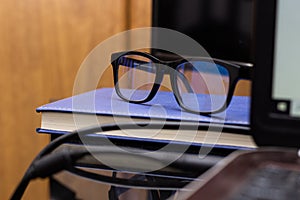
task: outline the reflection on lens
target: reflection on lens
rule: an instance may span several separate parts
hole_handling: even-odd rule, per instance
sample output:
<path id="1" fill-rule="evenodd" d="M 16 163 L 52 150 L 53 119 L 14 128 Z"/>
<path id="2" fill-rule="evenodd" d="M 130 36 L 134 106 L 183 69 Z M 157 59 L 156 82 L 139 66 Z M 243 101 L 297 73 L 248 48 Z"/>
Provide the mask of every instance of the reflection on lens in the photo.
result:
<path id="1" fill-rule="evenodd" d="M 147 58 L 142 56 L 132 55 L 127 55 L 119 58 L 118 63 L 119 68 L 118 71 L 118 84 L 117 84 L 120 94 L 124 99 L 132 101 L 142 101 L 146 99 L 149 95 L 155 81 L 156 72 L 156 68 L 154 64 Z"/>
<path id="2" fill-rule="evenodd" d="M 222 108 L 226 102 L 227 97 L 229 89 L 229 74 L 228 70 L 224 67 L 215 63 L 207 61 L 192 61 L 180 64 L 177 68 L 177 84 L 179 92 L 182 102 L 186 108 L 192 110 L 196 112 L 213 112 L 218 110 Z"/>

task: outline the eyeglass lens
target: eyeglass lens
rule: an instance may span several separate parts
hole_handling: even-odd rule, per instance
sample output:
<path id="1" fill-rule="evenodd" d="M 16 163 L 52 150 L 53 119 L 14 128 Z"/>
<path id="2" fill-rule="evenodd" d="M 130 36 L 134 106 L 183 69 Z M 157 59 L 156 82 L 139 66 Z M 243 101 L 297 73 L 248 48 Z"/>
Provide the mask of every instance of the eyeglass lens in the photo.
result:
<path id="1" fill-rule="evenodd" d="M 149 95 L 154 84 L 156 75 L 156 67 L 154 63 L 149 59 L 145 57 L 136 55 L 128 55 L 121 57 L 118 61 L 119 66 L 118 73 L 118 83 L 119 91 L 123 98 L 132 101 L 142 101 L 146 99 Z"/>
<path id="2" fill-rule="evenodd" d="M 204 112 L 211 112 L 216 111 L 222 108 L 226 101 L 229 89 L 229 83 L 230 79 L 228 70 L 224 67 L 213 62 L 207 61 L 189 61 L 191 62 L 179 64 L 176 69 L 177 73 L 177 86 L 179 91 L 179 95 L 184 106 L 188 109 L 193 111 Z M 189 87 L 188 88 L 185 82 L 187 82 Z"/>

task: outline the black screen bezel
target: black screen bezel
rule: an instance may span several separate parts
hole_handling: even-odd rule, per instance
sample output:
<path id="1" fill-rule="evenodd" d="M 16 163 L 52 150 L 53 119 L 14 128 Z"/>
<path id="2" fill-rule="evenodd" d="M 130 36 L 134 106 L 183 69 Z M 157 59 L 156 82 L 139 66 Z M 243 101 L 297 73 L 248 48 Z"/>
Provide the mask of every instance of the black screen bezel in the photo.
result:
<path id="1" fill-rule="evenodd" d="M 251 125 L 251 129 L 255 142 L 260 146 L 275 146 L 296 147 L 300 147 L 300 120 L 283 114 L 277 114 L 273 112 L 272 99 L 273 66 L 276 30 L 276 16 L 277 0 L 258 0 L 256 3 L 256 28 L 255 33 L 256 37 L 255 46 L 255 63 L 254 76 L 252 88 L 251 119 L 250 123 Z"/>

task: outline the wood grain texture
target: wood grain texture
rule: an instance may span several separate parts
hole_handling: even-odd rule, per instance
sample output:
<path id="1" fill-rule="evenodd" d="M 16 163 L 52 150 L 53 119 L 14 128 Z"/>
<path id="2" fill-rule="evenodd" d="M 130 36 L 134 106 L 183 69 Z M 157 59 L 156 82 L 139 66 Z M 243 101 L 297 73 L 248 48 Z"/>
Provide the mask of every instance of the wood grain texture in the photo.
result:
<path id="1" fill-rule="evenodd" d="M 130 16 L 130 20 L 129 18 L 130 23 L 130 25 L 129 23 L 130 28 L 138 28 L 147 27 L 151 26 L 152 20 L 151 15 L 152 17 L 152 0 L 144 0 L 140 1 L 136 0 L 131 0 L 129 1 L 130 7 L 129 14 Z"/>
<path id="2" fill-rule="evenodd" d="M 0 108 L 0 125 L 1 129 L 0 142 L 1 153 L 0 158 L 0 199 L 8 199 L 31 161 L 40 149 L 48 143 L 49 137 L 45 135 L 36 135 L 35 130 L 40 124 L 40 116 L 34 111 L 37 107 L 48 102 L 52 99 L 60 99 L 71 95 L 75 76 L 78 69 L 85 56 L 100 42 L 114 34 L 125 30 L 125 1 L 117 0 L 28 0 L 24 1 L 16 0 L 2 0 L 0 8 L 0 65 L 1 69 L 0 78 L 1 101 Z M 24 199 L 47 199 L 47 187 L 44 181 L 34 181 L 27 190 Z"/>

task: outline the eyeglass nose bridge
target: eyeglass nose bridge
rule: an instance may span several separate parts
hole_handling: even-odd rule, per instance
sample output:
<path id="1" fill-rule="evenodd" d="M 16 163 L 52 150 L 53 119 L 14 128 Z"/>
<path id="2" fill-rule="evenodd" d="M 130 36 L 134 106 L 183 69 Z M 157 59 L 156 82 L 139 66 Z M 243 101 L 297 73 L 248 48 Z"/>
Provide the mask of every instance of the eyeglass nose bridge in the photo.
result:
<path id="1" fill-rule="evenodd" d="M 170 76 L 170 83 L 173 91 L 175 95 L 177 89 L 176 85 L 178 85 L 174 82 L 176 82 L 176 78 L 175 77 L 179 78 L 185 86 L 186 90 L 191 93 L 193 92 L 193 90 L 185 76 L 185 75 L 180 72 L 176 70 L 177 66 L 181 64 L 182 62 L 182 60 L 177 60 L 179 61 L 170 61 L 157 63 L 158 70 L 157 74 L 158 72 L 157 76 L 159 76 L 159 83 L 160 85 L 162 81 L 165 74 Z"/>
<path id="2" fill-rule="evenodd" d="M 165 75 L 169 75 L 171 89 L 173 93 L 175 98 L 179 105 L 181 105 L 181 100 L 176 82 L 177 82 L 177 79 L 181 79 L 180 80 L 184 85 L 186 89 L 189 93 L 194 93 L 194 91 L 189 82 L 185 76 L 185 75 L 178 71 L 176 69 L 180 62 L 163 62 L 165 63 L 160 63 L 157 65 L 158 69 L 157 73 L 157 77 L 155 86 L 154 86 L 150 96 L 154 96 L 158 91 L 162 83 L 164 76 Z"/>
<path id="3" fill-rule="evenodd" d="M 179 60 L 175 61 L 163 61 L 159 63 L 160 68 L 165 71 L 163 72 L 166 74 L 171 74 L 175 69 L 176 71 L 177 66 L 182 62 L 182 60 Z"/>
<path id="4" fill-rule="evenodd" d="M 147 100 L 148 101 L 152 100 L 159 90 L 162 85 L 163 80 L 165 76 L 165 75 L 169 75 L 171 87 L 171 89 L 174 93 L 174 81 L 172 80 L 176 72 L 177 71 L 168 64 L 170 63 L 165 62 L 161 62 L 159 63 L 155 63 L 157 69 L 155 81 L 153 85 L 152 89 Z"/>

